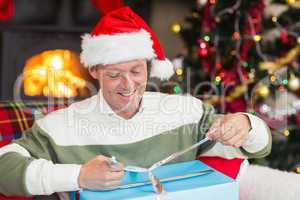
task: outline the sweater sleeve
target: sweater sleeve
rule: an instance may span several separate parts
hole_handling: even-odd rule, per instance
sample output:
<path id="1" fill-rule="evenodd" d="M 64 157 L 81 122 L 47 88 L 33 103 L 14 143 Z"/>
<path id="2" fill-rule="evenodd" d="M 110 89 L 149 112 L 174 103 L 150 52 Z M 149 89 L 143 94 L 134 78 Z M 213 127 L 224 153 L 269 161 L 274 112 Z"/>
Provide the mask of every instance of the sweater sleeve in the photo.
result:
<path id="1" fill-rule="evenodd" d="M 246 113 L 241 113 L 247 115 L 250 122 L 251 128 L 248 138 L 241 148 L 237 148 L 233 147 L 224 145 L 222 143 L 218 142 L 211 141 L 206 143 L 198 152 L 202 156 L 218 156 L 229 159 L 236 158 L 255 158 L 267 156 L 270 153 L 271 149 L 272 140 L 269 128 L 268 127 L 263 120 L 253 115 Z M 214 122 L 220 117 L 224 116 L 220 114 L 216 114 L 214 109 L 211 105 L 203 104 L 203 114 L 199 122 L 198 127 L 200 134 L 200 139 L 204 139 L 205 135 Z"/>
<path id="2" fill-rule="evenodd" d="M 80 165 L 72 164 L 57 164 L 57 158 L 49 141 L 49 137 L 41 130 L 37 124 L 34 124 L 31 129 L 26 130 L 21 139 L 13 141 L 12 144 L 5 146 L 0 149 L 0 193 L 1 193 L 7 196 L 19 196 L 42 195 L 49 195 L 55 192 L 70 191 L 78 190 L 77 178 L 80 170 Z"/>

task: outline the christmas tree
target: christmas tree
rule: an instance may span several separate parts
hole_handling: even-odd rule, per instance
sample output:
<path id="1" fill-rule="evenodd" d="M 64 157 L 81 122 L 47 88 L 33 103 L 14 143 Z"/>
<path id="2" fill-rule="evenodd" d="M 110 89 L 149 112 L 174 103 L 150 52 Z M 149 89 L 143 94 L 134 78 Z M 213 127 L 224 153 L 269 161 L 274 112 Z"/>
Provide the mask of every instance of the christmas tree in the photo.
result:
<path id="1" fill-rule="evenodd" d="M 174 23 L 171 30 L 183 39 L 185 47 L 173 61 L 176 68 L 176 76 L 172 81 L 172 93 L 189 93 L 215 106 L 221 112 L 251 112 L 263 118 L 271 128 L 273 137 L 273 147 L 272 152 L 267 158 L 251 161 L 272 167 L 300 173 L 300 132 L 299 128 L 300 120 L 300 78 L 300 1 L 292 0 L 273 1 L 255 0 L 251 1 L 241 0 L 218 1 L 214 0 L 196 0 L 189 17 L 188 15 L 183 24 Z"/>

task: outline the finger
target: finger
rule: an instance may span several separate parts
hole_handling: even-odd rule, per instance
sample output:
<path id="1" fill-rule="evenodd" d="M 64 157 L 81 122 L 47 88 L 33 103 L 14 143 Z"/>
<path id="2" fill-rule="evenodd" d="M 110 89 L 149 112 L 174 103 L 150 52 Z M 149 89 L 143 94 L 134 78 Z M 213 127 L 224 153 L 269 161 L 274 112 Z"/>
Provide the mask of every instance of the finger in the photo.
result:
<path id="1" fill-rule="evenodd" d="M 116 161 L 112 162 L 111 159 L 112 158 L 106 157 L 105 158 L 106 163 L 109 168 L 109 170 L 113 172 L 118 171 L 123 171 L 124 169 L 124 164 L 120 162 Z"/>
<path id="2" fill-rule="evenodd" d="M 222 137 L 220 139 L 225 142 L 229 140 L 235 136 L 237 134 L 235 130 L 233 129 L 228 129 L 230 130 L 226 130 L 225 133 L 223 133 Z"/>
<path id="3" fill-rule="evenodd" d="M 212 125 L 209 130 L 211 130 L 218 129 L 222 123 L 224 119 L 224 117 L 221 117 L 217 119 Z"/>
<path id="4" fill-rule="evenodd" d="M 227 134 L 232 134 L 230 133 L 232 130 L 232 126 L 231 124 L 222 122 L 220 126 L 219 127 L 216 132 L 214 132 L 212 137 L 216 140 L 220 142 L 224 141 L 223 140 L 224 135 Z"/>
<path id="5" fill-rule="evenodd" d="M 125 167 L 123 163 L 118 162 L 118 163 L 113 165 L 109 165 L 111 173 L 112 172 L 119 172 L 124 171 L 124 167 Z"/>
<path id="6" fill-rule="evenodd" d="M 227 141 L 234 137 L 236 134 L 240 134 L 242 130 L 240 126 L 238 125 L 237 125 L 230 123 L 230 124 L 225 126 L 228 128 L 225 128 L 225 130 L 222 136 L 222 140 L 225 141 Z"/>
<path id="7" fill-rule="evenodd" d="M 120 171 L 122 172 L 112 172 L 108 173 L 105 180 L 110 181 L 117 181 L 122 179 L 124 175 L 124 171 Z"/>
<path id="8" fill-rule="evenodd" d="M 241 147 L 239 146 L 244 137 L 244 134 L 242 133 L 238 133 L 230 139 L 226 141 L 221 142 L 226 145 L 236 147 Z"/>
<path id="9" fill-rule="evenodd" d="M 122 180 L 118 180 L 116 181 L 110 181 L 108 184 L 108 185 L 113 187 L 118 186 L 120 186 L 122 184 Z"/>
<path id="10" fill-rule="evenodd" d="M 221 117 L 217 119 L 212 125 L 209 130 L 206 134 L 206 137 L 211 140 L 215 140 L 221 136 L 221 127 L 220 129 L 223 119 L 224 121 L 224 117 Z"/>
<path id="11" fill-rule="evenodd" d="M 241 140 L 237 142 L 235 147 L 240 147 L 244 145 L 248 138 L 248 132 L 245 131 L 245 132 L 244 136 L 240 139 Z"/>
<path id="12" fill-rule="evenodd" d="M 217 140 L 220 136 L 221 138 L 221 129 L 216 129 L 212 130 L 207 133 L 206 132 L 206 137 L 211 140 Z"/>

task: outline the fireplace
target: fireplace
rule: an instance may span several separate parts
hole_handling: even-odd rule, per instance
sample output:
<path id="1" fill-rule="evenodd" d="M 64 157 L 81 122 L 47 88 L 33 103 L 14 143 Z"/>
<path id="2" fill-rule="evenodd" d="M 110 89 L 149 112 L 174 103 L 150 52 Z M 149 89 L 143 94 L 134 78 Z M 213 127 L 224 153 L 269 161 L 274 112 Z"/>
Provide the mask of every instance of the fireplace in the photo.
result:
<path id="1" fill-rule="evenodd" d="M 15 14 L 11 21 L 0 24 L 0 100 L 13 100 L 17 95 L 24 100 L 37 100 L 44 99 L 43 95 L 25 95 L 22 86 L 20 86 L 18 81 L 24 70 L 26 63 L 29 59 L 46 51 L 64 50 L 72 52 L 78 56 L 81 50 L 80 46 L 81 40 L 80 36 L 84 33 L 88 33 L 97 22 L 100 16 L 89 0 L 14 0 L 15 4 Z M 138 8 L 137 12 L 145 18 L 149 20 L 149 13 L 150 3 L 145 3 L 142 8 Z M 90 84 L 89 88 L 93 87 L 97 89 L 97 84 L 91 81 L 91 77 L 85 77 Z"/>
<path id="2" fill-rule="evenodd" d="M 1 98 L 6 100 L 14 98 L 14 90 L 19 89 L 16 81 L 18 77 L 22 76 L 23 70 L 25 64 L 28 59 L 45 51 L 53 50 L 58 49 L 64 49 L 79 53 L 80 51 L 80 33 L 52 33 L 41 31 L 13 30 L 3 31 L 2 36 L 3 41 L 2 46 L 3 47 L 2 54 L 2 65 L 3 67 L 1 71 Z M 26 95 L 20 94 L 26 99 Z"/>

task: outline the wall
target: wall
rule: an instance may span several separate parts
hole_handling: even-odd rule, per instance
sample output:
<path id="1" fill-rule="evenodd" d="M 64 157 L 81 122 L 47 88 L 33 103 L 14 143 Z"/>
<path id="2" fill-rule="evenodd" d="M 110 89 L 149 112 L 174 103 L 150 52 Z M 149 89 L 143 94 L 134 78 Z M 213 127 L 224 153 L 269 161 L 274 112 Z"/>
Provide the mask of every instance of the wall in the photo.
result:
<path id="1" fill-rule="evenodd" d="M 191 8 L 193 4 L 194 0 L 152 0 L 151 11 L 151 15 L 150 22 L 151 26 L 157 35 L 164 49 L 167 56 L 171 59 L 179 53 L 183 46 L 183 42 L 181 40 L 179 36 L 171 32 L 171 25 L 175 22 L 179 22 L 179 23 L 183 22 L 185 17 L 190 14 Z"/>

